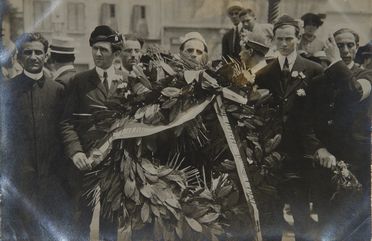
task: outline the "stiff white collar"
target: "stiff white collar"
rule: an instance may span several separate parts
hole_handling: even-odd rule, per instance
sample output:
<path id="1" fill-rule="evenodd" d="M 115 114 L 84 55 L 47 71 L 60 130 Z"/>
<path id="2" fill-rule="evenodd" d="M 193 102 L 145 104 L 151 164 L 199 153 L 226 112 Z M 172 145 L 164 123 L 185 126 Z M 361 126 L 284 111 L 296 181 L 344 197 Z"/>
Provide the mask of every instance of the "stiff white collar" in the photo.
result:
<path id="1" fill-rule="evenodd" d="M 294 51 L 292 53 L 287 56 L 284 56 L 279 53 L 278 56 L 278 58 L 281 70 L 283 69 L 284 61 L 285 63 L 285 58 L 289 59 L 288 60 L 289 68 L 291 72 L 292 69 L 294 64 L 297 57 L 297 53 L 298 52 Z"/>
<path id="2" fill-rule="evenodd" d="M 74 66 L 72 65 L 66 65 L 61 67 L 55 72 L 54 79 L 55 79 L 62 73 L 68 70 L 74 69 Z"/>
<path id="3" fill-rule="evenodd" d="M 261 60 L 261 61 L 251 68 L 251 72 L 254 74 L 255 74 L 260 70 L 266 66 L 267 64 L 265 60 Z"/>
<path id="4" fill-rule="evenodd" d="M 354 61 L 351 62 L 351 63 L 347 65 L 348 69 L 352 69 L 354 65 Z"/>
<path id="5" fill-rule="evenodd" d="M 31 73 L 25 70 L 24 69 L 24 74 L 28 77 L 34 80 L 38 80 L 42 78 L 43 76 L 43 71 L 39 72 L 41 73 L 38 73 L 34 74 L 36 73 Z"/>

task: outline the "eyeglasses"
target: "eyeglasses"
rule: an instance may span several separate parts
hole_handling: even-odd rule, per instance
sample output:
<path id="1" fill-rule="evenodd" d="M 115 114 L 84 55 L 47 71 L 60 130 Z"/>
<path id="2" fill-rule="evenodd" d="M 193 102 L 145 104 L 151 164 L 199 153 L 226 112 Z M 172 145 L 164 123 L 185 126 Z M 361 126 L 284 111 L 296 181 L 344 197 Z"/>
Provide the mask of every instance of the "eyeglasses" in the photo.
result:
<path id="1" fill-rule="evenodd" d="M 33 50 L 27 49 L 22 51 L 23 55 L 30 56 L 34 53 L 34 54 L 40 56 L 38 55 L 43 55 L 44 53 L 44 51 L 40 50 Z"/>

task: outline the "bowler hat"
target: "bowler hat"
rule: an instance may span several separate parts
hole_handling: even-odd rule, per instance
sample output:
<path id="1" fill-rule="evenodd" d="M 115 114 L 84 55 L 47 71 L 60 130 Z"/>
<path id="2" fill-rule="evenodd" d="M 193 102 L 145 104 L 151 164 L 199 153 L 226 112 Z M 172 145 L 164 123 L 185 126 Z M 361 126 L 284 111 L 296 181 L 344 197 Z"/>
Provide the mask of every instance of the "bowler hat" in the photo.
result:
<path id="1" fill-rule="evenodd" d="M 297 31 L 300 29 L 299 24 L 299 22 L 291 17 L 287 15 L 283 15 L 274 23 L 273 32 L 277 31 L 276 30 L 276 29 L 282 26 L 287 25 L 294 26 Z"/>
<path id="2" fill-rule="evenodd" d="M 110 27 L 106 25 L 99 25 L 101 26 L 97 26 L 91 34 L 89 40 L 90 46 L 98 42 L 108 42 L 114 44 L 118 44 L 122 42 L 121 37 L 119 34 Z"/>
<path id="3" fill-rule="evenodd" d="M 63 54 L 76 54 L 74 41 L 72 38 L 64 37 L 53 37 L 50 46 L 49 45 L 51 54 L 52 53 Z"/>

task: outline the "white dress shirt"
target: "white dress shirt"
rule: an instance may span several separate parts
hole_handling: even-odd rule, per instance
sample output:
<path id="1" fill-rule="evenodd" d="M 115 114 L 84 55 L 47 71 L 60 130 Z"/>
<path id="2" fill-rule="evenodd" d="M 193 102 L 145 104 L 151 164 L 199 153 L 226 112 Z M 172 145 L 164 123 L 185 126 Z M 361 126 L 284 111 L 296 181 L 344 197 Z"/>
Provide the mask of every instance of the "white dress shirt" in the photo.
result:
<path id="1" fill-rule="evenodd" d="M 104 72 L 108 73 L 107 74 L 107 76 L 108 86 L 110 90 L 110 88 L 113 80 L 117 79 L 117 76 L 115 72 L 114 66 L 113 65 L 111 66 L 105 70 L 96 66 L 96 71 L 102 83 L 104 80 Z"/>
<path id="2" fill-rule="evenodd" d="M 294 51 L 289 55 L 288 56 L 284 56 L 279 53 L 278 55 L 278 59 L 280 66 L 281 70 L 283 69 L 284 61 L 285 63 L 285 58 L 289 59 L 288 60 L 289 68 L 290 71 L 292 71 L 293 66 L 297 57 L 297 53 L 298 52 Z"/>

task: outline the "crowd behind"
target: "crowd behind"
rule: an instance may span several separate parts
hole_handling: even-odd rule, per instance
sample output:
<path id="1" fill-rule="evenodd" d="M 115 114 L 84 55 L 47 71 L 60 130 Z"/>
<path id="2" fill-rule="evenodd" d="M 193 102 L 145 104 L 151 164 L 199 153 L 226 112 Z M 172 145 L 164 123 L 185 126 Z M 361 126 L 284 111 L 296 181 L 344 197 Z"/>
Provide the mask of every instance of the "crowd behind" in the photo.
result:
<path id="1" fill-rule="evenodd" d="M 274 24 L 257 23 L 254 9 L 245 9 L 240 1 L 232 0 L 226 10 L 234 27 L 222 37 L 222 59 L 227 62 L 234 59 L 250 69 L 259 88 L 269 89 L 273 95 L 275 104 L 281 111 L 284 132 L 281 147 L 287 154 L 283 170 L 298 174 L 298 178 L 282 187 L 283 193 L 281 200 L 274 205 L 266 206 L 258 202 L 263 240 L 281 240 L 283 231 L 286 227 L 283 217 L 283 207 L 291 211 L 295 222 L 293 230 L 297 240 L 370 240 L 370 128 L 372 108 L 371 100 L 372 42 L 360 48 L 358 33 L 351 29 L 343 28 L 331 33 L 322 42 L 316 33 L 326 19 L 323 14 L 307 13 L 298 20 L 286 15 L 281 16 Z M 140 65 L 144 43 L 142 39 L 130 34 L 121 35 L 108 26 L 101 25 L 94 29 L 89 39 L 95 68 L 78 73 L 74 66 L 76 49 L 74 41 L 66 37 L 53 38 L 50 44 L 40 33 L 23 33 L 14 44 L 7 46 L 7 59 L 2 63 L 1 98 L 2 171 L 3 211 L 3 240 L 89 240 L 93 211 L 83 193 L 83 175 L 93 168 L 89 156 L 87 131 L 71 120 L 75 113 L 91 113 L 96 100 L 103 102 L 116 91 L 118 79 L 138 78 L 132 67 Z M 332 171 L 340 159 L 350 164 L 350 169 L 363 186 L 363 195 L 358 198 L 347 196 L 336 202 L 331 202 L 334 191 L 331 183 Z M 209 64 L 207 42 L 199 32 L 190 32 L 181 38 L 179 56 L 205 66 Z M 100 240 L 117 240 L 117 220 L 101 216 L 99 224 Z M 310 216 L 310 201 L 319 217 L 316 223 Z M 238 240 L 248 240 L 246 236 Z"/>

